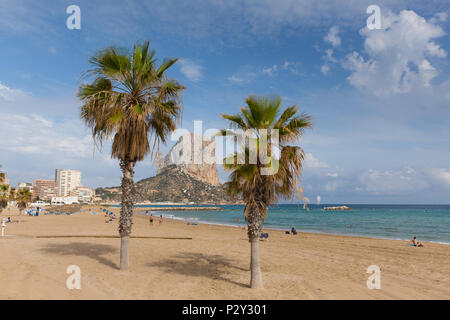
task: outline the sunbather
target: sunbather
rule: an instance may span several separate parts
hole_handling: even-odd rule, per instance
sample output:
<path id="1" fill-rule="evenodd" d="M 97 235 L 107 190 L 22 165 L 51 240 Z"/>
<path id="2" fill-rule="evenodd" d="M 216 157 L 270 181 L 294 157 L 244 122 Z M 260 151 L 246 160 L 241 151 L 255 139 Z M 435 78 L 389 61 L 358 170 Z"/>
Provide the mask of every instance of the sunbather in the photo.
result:
<path id="1" fill-rule="evenodd" d="M 417 247 L 424 247 L 423 243 L 417 240 L 416 237 L 413 237 L 413 241 L 412 239 L 409 243 Z"/>

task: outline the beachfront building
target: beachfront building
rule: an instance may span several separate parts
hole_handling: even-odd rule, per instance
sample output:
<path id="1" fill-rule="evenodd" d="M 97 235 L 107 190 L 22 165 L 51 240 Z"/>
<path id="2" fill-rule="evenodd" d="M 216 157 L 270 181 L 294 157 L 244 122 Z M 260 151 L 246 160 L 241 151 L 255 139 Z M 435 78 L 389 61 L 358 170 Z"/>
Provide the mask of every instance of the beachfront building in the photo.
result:
<path id="1" fill-rule="evenodd" d="M 55 205 L 59 204 L 64 205 L 79 204 L 78 197 L 74 196 L 55 196 L 51 198 L 51 203 Z"/>
<path id="2" fill-rule="evenodd" d="M 32 183 L 21 182 L 18 184 L 18 188 L 19 190 L 27 188 L 30 192 L 33 192 L 33 187 Z"/>
<path id="3" fill-rule="evenodd" d="M 56 185 L 57 189 L 57 196 L 69 196 L 70 192 L 81 186 L 81 172 L 76 170 L 70 170 L 56 169 L 55 176 Z"/>
<path id="4" fill-rule="evenodd" d="M 71 191 L 69 194 L 69 196 L 77 197 L 79 202 L 82 203 L 88 203 L 92 202 L 94 195 L 94 191 L 90 189 L 87 187 L 77 187 L 76 189 Z"/>
<path id="5" fill-rule="evenodd" d="M 35 180 L 33 183 L 32 187 L 33 191 L 33 199 L 37 199 L 43 201 L 49 201 L 54 197 L 58 195 L 57 193 L 57 189 L 55 180 Z"/>

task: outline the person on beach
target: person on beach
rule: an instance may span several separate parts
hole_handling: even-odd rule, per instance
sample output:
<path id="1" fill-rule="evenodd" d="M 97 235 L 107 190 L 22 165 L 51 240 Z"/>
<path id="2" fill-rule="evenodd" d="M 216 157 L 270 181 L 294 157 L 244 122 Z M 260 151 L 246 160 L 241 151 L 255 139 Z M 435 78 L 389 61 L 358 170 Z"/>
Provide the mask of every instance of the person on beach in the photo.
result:
<path id="1" fill-rule="evenodd" d="M 412 239 L 409 243 L 417 247 L 424 247 L 423 243 L 417 240 L 416 237 L 413 237 L 413 241 Z"/>
<path id="2" fill-rule="evenodd" d="M 149 218 L 149 222 L 152 226 L 153 224 L 153 215 L 151 214 Z"/>
<path id="3" fill-rule="evenodd" d="M 163 221 L 163 216 L 161 215 L 160 214 L 159 225 L 161 225 Z"/>

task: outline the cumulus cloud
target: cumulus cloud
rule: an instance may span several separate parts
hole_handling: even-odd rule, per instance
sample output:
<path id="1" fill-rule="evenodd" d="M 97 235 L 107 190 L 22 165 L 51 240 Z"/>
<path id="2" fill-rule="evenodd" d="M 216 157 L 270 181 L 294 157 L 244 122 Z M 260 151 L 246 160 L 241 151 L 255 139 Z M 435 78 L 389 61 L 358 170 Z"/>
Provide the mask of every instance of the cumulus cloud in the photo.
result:
<path id="1" fill-rule="evenodd" d="M 341 39 L 338 35 L 339 31 L 339 27 L 338 26 L 335 26 L 331 27 L 328 33 L 325 37 L 324 40 L 329 43 L 334 47 L 337 47 L 341 45 Z"/>
<path id="2" fill-rule="evenodd" d="M 442 28 L 420 16 L 413 11 L 403 10 L 399 14 L 389 13 L 383 18 L 383 30 L 370 30 L 366 27 L 359 32 L 365 37 L 364 48 L 367 58 L 356 51 L 348 55 L 342 65 L 352 72 L 348 79 L 349 83 L 359 89 L 366 90 L 377 96 L 389 96 L 393 94 L 406 93 L 413 91 L 429 88 L 433 79 L 440 73 L 431 63 L 431 58 L 444 58 L 448 53 L 433 40 L 441 37 L 445 34 Z"/>
<path id="3" fill-rule="evenodd" d="M 271 76 L 275 75 L 278 71 L 288 71 L 296 75 L 301 75 L 300 71 L 299 70 L 299 64 L 300 63 L 296 62 L 285 61 L 284 63 L 276 64 L 272 65 L 271 67 L 267 67 L 262 69 L 262 73 Z"/>
<path id="4" fill-rule="evenodd" d="M 203 77 L 202 71 L 202 67 L 196 63 L 191 60 L 183 58 L 178 61 L 180 65 L 180 71 L 190 80 L 194 82 L 200 81 Z"/>
<path id="5" fill-rule="evenodd" d="M 325 51 L 326 55 L 323 58 L 325 62 L 324 63 L 321 67 L 321 72 L 325 75 L 327 75 L 329 72 L 330 68 L 330 64 L 336 63 L 338 62 L 336 58 L 333 55 L 334 50 L 332 49 L 328 49 Z"/>

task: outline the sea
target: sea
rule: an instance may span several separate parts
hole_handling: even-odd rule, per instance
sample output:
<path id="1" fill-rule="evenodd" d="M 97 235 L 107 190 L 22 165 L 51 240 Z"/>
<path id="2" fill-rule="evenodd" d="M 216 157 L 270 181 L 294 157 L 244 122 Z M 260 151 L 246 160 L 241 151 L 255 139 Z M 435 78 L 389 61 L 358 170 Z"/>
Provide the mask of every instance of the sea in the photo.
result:
<path id="1" fill-rule="evenodd" d="M 306 232 L 357 236 L 403 240 L 411 240 L 415 235 L 419 240 L 446 244 L 450 244 L 450 205 L 376 205 L 360 204 L 348 205 L 354 210 L 350 211 L 324 211 L 323 207 L 334 206 L 340 206 L 336 204 L 308 205 L 308 210 L 303 209 L 303 205 L 291 204 L 280 204 L 269 207 L 268 217 L 264 220 L 264 229 L 290 230 L 294 226 L 297 231 Z M 243 214 L 244 205 L 221 205 L 222 211 L 211 210 L 199 211 L 152 211 L 151 207 L 173 207 L 177 205 L 137 205 L 138 209 L 145 210 L 139 214 L 150 214 L 190 222 L 194 222 L 233 226 L 242 226 L 246 224 Z"/>

